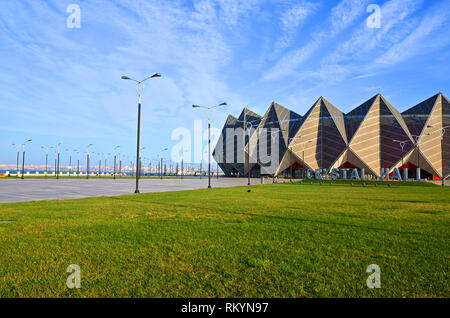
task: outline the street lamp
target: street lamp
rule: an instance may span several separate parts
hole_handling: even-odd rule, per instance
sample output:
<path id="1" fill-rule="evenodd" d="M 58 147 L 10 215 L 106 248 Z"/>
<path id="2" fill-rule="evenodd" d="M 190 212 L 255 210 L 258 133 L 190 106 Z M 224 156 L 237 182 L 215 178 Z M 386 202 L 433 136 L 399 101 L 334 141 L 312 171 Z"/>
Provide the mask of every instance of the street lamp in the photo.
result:
<path id="1" fill-rule="evenodd" d="M 142 168 L 142 156 L 140 156 L 139 159 L 137 167 L 139 172 L 139 179 L 141 178 Z M 143 147 L 141 148 L 140 149 L 140 153 L 144 153 L 143 152 L 146 148 L 147 147 Z"/>
<path id="2" fill-rule="evenodd" d="M 136 156 L 137 166 L 139 161 L 140 155 L 139 156 L 140 138 L 140 128 L 141 106 L 141 99 L 144 88 L 144 82 L 149 79 L 158 77 L 162 77 L 160 73 L 157 73 L 140 81 L 131 78 L 126 76 L 122 76 L 121 79 L 126 80 L 130 80 L 136 82 L 136 91 L 138 95 L 139 99 L 138 104 L 138 113 L 137 134 L 137 154 Z M 140 193 L 139 190 L 139 174 L 138 167 L 136 167 L 136 187 L 135 194 Z"/>
<path id="3" fill-rule="evenodd" d="M 24 179 L 24 170 L 25 154 L 25 147 L 26 143 L 33 141 L 31 140 L 33 139 L 29 139 L 22 144 L 23 153 L 22 168 L 22 172 L 21 179 Z"/>
<path id="4" fill-rule="evenodd" d="M 111 153 L 108 153 L 106 157 L 105 155 L 104 168 L 105 172 L 105 176 L 107 176 L 107 171 L 108 173 L 107 166 L 107 159 L 110 155 L 111 157 Z"/>
<path id="5" fill-rule="evenodd" d="M 87 155 L 87 159 L 86 172 L 87 170 L 86 179 L 90 178 L 89 177 L 89 172 L 90 156 L 89 149 L 92 145 L 93 147 L 93 144 L 89 144 L 87 147 L 87 152 L 86 150 Z"/>
<path id="6" fill-rule="evenodd" d="M 162 153 L 163 152 L 168 150 L 168 148 L 165 148 L 161 150 L 158 155 L 160 158 L 160 178 L 162 181 L 163 177 L 163 156 L 161 155 Z"/>
<path id="7" fill-rule="evenodd" d="M 248 128 L 252 128 L 254 123 L 255 122 L 259 120 L 259 119 L 252 121 L 247 121 L 247 113 L 248 112 L 244 111 L 244 119 L 243 121 L 239 120 L 236 121 L 241 122 L 243 122 L 244 129 L 243 140 L 244 161 L 244 175 L 245 173 L 245 169 L 247 165 L 247 168 L 248 185 L 251 185 L 250 178 L 250 165 L 249 160 L 250 144 L 247 153 L 245 151 L 245 137 L 247 136 L 247 132 Z M 217 169 L 217 174 L 218 172 L 218 167 Z M 250 136 L 249 134 L 249 138 L 250 140 Z"/>
<path id="8" fill-rule="evenodd" d="M 70 176 L 73 169 L 72 168 L 72 151 L 68 149 L 64 150 L 69 154 L 69 164 L 68 168 L 69 172 L 69 176 Z"/>
<path id="9" fill-rule="evenodd" d="M 304 153 L 304 149 L 306 144 L 312 143 L 312 141 L 310 140 L 308 141 L 306 141 L 294 144 L 294 145 L 291 144 L 289 147 L 290 150 L 293 151 L 292 148 L 292 147 L 296 145 L 301 145 L 302 147 L 302 161 L 303 169 L 302 178 L 305 179 L 305 165 Z M 301 139 L 302 136 L 298 136 L 298 137 L 291 138 L 291 142 L 297 138 Z M 292 172 L 291 173 L 292 175 Z"/>
<path id="10" fill-rule="evenodd" d="M 41 146 L 41 150 L 42 148 L 46 153 L 46 162 L 45 166 L 46 166 L 45 171 L 45 175 L 47 178 L 48 170 L 48 154 L 49 150 L 54 148 L 53 146 L 49 147 L 43 146 Z"/>
<path id="11" fill-rule="evenodd" d="M 57 164 L 56 179 L 59 179 L 60 163 L 60 146 L 62 143 L 63 142 L 59 142 L 57 146 Z"/>
<path id="12" fill-rule="evenodd" d="M 221 103 L 221 104 L 209 107 L 202 106 L 196 105 L 192 105 L 193 108 L 203 108 L 207 110 L 208 116 L 208 188 L 211 188 L 211 150 L 210 143 L 211 145 L 210 130 L 211 126 L 210 121 L 210 111 L 215 108 L 223 106 L 225 106 L 228 104 L 225 102 Z"/>
<path id="13" fill-rule="evenodd" d="M 113 175 L 114 177 L 114 181 L 116 178 L 116 161 L 117 155 L 116 151 L 119 147 L 120 149 L 120 145 L 119 145 L 115 147 L 114 150 L 114 173 L 113 171 L 114 175 Z"/>
<path id="14" fill-rule="evenodd" d="M 79 163 L 79 151 L 76 149 L 74 149 L 74 151 L 77 155 L 77 178 L 79 175 L 79 171 L 80 173 L 79 168 L 80 166 L 79 165 L 80 161 Z"/>
<path id="15" fill-rule="evenodd" d="M 16 175 L 18 178 L 19 174 L 19 161 L 20 151 L 21 145 L 13 144 L 10 146 L 16 147 L 17 152 L 16 167 Z"/>
<path id="16" fill-rule="evenodd" d="M 102 155 L 104 158 L 104 153 L 97 153 L 99 159 L 98 170 L 98 176 L 101 177 L 101 167 Z"/>
<path id="17" fill-rule="evenodd" d="M 420 181 L 420 149 L 419 140 L 421 136 L 419 135 L 412 135 L 413 139 L 414 137 L 416 147 L 417 149 L 417 157 L 418 161 L 417 164 L 416 177 L 417 181 Z M 427 136 L 431 135 L 428 133 L 424 135 Z M 427 126 L 430 127 L 432 126 Z"/>
<path id="18" fill-rule="evenodd" d="M 188 150 L 183 150 L 182 154 L 181 169 L 181 179 L 183 179 L 184 171 L 184 153 L 186 153 L 190 151 Z"/>
<path id="19" fill-rule="evenodd" d="M 409 142 L 409 140 L 402 141 L 398 140 L 392 140 L 395 142 L 399 143 L 399 145 L 401 148 L 401 159 L 402 163 L 401 167 L 403 167 L 404 163 L 404 148 L 407 142 Z"/>

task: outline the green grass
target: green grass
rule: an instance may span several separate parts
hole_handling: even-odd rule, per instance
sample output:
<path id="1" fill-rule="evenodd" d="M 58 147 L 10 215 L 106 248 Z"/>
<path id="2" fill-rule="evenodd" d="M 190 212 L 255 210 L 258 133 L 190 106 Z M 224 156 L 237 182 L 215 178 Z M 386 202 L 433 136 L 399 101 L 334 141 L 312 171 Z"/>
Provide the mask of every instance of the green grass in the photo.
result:
<path id="1" fill-rule="evenodd" d="M 341 184 L 294 184 L 286 183 L 249 187 L 242 187 L 58 201 L 0 204 L 0 221 L 13 221 L 0 224 L 0 297 L 449 297 L 450 245 L 450 189 L 436 186 L 411 186 L 398 184 L 373 186 Z M 81 290 L 70 290 L 66 286 L 68 264 L 79 264 L 82 272 Z M 368 264 L 378 264 L 381 268 L 381 289 L 369 289 L 366 285 Z"/>

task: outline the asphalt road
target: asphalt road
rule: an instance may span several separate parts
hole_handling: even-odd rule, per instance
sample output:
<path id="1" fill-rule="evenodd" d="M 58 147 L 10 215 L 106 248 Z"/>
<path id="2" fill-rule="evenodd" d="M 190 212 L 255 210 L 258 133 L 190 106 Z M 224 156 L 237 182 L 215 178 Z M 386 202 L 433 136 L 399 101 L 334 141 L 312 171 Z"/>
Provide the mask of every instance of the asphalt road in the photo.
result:
<path id="1" fill-rule="evenodd" d="M 134 193 L 135 187 L 135 180 L 133 179 L 69 179 L 25 179 L 24 180 L 16 179 L 0 179 L 0 203 L 22 202 L 29 201 L 94 197 L 108 196 L 128 194 Z M 208 180 L 206 179 L 142 179 L 140 182 L 140 192 L 143 193 L 173 191 L 189 190 L 207 188 Z M 247 184 L 247 179 L 243 178 L 220 178 L 212 180 L 212 187 L 224 187 L 241 186 Z M 255 184 L 260 183 L 260 179 L 256 179 L 251 182 Z"/>

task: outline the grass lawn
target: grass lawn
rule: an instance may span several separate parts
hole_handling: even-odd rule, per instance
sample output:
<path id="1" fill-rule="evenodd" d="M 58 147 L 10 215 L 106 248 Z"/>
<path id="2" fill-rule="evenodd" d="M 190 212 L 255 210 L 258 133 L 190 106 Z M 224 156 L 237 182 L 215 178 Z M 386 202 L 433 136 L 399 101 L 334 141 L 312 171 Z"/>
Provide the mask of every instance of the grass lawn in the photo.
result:
<path id="1" fill-rule="evenodd" d="M 367 186 L 344 184 L 285 184 L 261 185 L 242 187 L 57 201 L 0 204 L 0 297 L 450 297 L 450 187 L 391 185 Z M 66 267 L 77 263 L 81 268 L 81 289 L 68 290 Z M 369 289 L 366 285 L 368 264 L 378 264 L 381 269 L 381 289 Z"/>

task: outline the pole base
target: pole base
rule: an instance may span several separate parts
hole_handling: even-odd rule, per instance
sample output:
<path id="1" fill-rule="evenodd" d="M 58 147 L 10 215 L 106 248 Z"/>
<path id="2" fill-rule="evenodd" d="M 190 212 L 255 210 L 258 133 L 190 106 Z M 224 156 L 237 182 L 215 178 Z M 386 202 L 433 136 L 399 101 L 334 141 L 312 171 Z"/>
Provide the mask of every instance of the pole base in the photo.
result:
<path id="1" fill-rule="evenodd" d="M 134 193 L 137 194 L 141 193 L 140 192 L 137 188 Z"/>
<path id="2" fill-rule="evenodd" d="M 212 188 L 209 184 L 208 187 L 210 190 Z"/>

